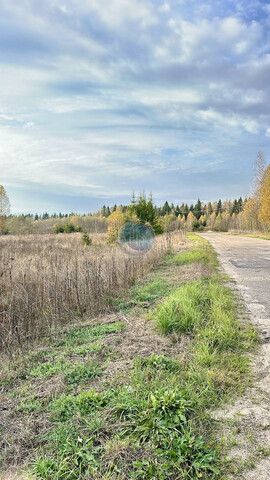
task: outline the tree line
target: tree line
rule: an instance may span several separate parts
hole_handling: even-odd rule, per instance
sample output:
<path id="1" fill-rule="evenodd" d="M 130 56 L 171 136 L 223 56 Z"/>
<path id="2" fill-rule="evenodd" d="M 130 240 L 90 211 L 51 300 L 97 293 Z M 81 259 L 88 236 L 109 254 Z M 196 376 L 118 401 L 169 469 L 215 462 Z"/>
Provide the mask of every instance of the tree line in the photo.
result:
<path id="1" fill-rule="evenodd" d="M 69 214 L 55 213 L 51 215 L 47 212 L 42 214 L 10 215 L 10 203 L 4 187 L 0 185 L 0 233 L 30 233 L 34 231 L 45 233 L 55 231 L 55 233 L 68 233 L 85 231 L 96 232 L 108 231 L 111 238 L 115 237 L 117 228 L 128 220 L 150 224 L 156 234 L 175 229 L 183 229 L 188 231 L 205 230 L 227 231 L 229 230 L 270 232 L 270 164 L 267 165 L 263 154 L 259 151 L 255 164 L 253 186 L 250 196 L 244 200 L 240 197 L 233 200 L 217 201 L 204 203 L 199 198 L 195 204 L 184 203 L 175 205 L 167 201 L 161 206 L 155 206 L 151 194 L 148 198 L 143 192 L 136 198 L 134 193 L 129 205 L 116 205 L 111 206 L 105 205 L 97 212 L 80 215 L 73 212 Z M 41 224 L 46 225 L 44 229 Z"/>

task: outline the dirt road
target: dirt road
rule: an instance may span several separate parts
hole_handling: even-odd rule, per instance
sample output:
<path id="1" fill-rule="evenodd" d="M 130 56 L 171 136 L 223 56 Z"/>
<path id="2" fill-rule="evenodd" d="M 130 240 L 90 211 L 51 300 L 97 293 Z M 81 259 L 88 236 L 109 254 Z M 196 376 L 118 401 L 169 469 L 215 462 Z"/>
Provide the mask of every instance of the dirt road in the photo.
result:
<path id="1" fill-rule="evenodd" d="M 236 285 L 243 297 L 250 313 L 250 320 L 258 330 L 262 341 L 258 352 L 253 354 L 251 359 L 255 381 L 254 386 L 247 391 L 234 405 L 228 407 L 227 411 L 221 411 L 217 413 L 217 417 L 223 426 L 224 437 L 232 435 L 230 421 L 234 424 L 235 446 L 229 450 L 229 457 L 233 459 L 236 464 L 240 465 L 232 479 L 255 480 L 270 480 L 270 474 L 270 241 L 241 236 L 237 236 L 214 233 L 207 233 L 200 235 L 208 240 L 218 253 L 220 262 L 226 273 L 236 281 Z"/>

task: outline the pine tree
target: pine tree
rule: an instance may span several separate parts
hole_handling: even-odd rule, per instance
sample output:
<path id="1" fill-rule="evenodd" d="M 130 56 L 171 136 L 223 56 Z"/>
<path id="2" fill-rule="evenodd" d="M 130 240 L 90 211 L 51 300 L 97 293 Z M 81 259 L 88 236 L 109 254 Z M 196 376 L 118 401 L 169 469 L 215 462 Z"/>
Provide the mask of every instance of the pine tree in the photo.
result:
<path id="1" fill-rule="evenodd" d="M 238 214 L 239 212 L 238 200 L 236 198 L 233 203 L 232 212 L 232 214 Z"/>
<path id="2" fill-rule="evenodd" d="M 163 216 L 171 212 L 171 207 L 170 207 L 168 202 L 166 201 L 163 206 L 161 210 L 161 215 Z"/>
<path id="3" fill-rule="evenodd" d="M 181 216 L 181 211 L 179 206 L 178 203 L 175 209 L 175 216 L 177 217 Z"/>
<path id="4" fill-rule="evenodd" d="M 193 212 L 197 219 L 199 219 L 202 215 L 202 204 L 200 200 L 201 199 L 198 199 Z"/>
<path id="5" fill-rule="evenodd" d="M 243 209 L 243 201 L 241 196 L 238 200 L 238 212 L 241 212 Z"/>
<path id="6" fill-rule="evenodd" d="M 220 199 L 217 204 L 216 215 L 221 214 L 222 212 L 222 202 Z"/>
<path id="7" fill-rule="evenodd" d="M 185 217 L 186 220 L 187 218 L 189 213 L 189 209 L 187 204 L 185 204 L 183 209 L 183 213 Z"/>
<path id="8" fill-rule="evenodd" d="M 106 217 L 106 207 L 104 204 L 103 207 L 101 209 L 100 214 L 102 217 Z"/>

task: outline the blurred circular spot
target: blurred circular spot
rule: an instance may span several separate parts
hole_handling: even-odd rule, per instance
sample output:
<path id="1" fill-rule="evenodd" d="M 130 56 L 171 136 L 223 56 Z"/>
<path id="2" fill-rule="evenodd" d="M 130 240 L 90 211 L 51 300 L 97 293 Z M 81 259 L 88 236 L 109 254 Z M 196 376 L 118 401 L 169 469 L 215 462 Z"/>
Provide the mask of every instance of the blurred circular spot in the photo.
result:
<path id="1" fill-rule="evenodd" d="M 118 238 L 119 244 L 124 251 L 128 254 L 133 255 L 140 255 L 146 253 L 152 247 L 153 241 L 155 235 L 150 225 L 139 224 L 129 221 L 123 225 L 119 231 Z"/>

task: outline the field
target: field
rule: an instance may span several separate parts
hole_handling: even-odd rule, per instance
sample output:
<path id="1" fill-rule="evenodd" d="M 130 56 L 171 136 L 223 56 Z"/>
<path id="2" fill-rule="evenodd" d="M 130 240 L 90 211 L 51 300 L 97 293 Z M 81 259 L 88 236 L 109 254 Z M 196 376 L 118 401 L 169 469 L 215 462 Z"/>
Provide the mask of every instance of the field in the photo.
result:
<path id="1" fill-rule="evenodd" d="M 88 310 L 80 316 L 75 292 L 71 305 L 74 316 L 55 316 L 53 325 L 46 324 L 42 335 L 31 336 L 32 350 L 25 353 L 17 343 L 18 356 L 11 355 L 9 361 L 3 359 L 0 381 L 0 398 L 2 438 L 0 455 L 1 459 L 2 479 L 93 480 L 140 480 L 223 479 L 232 471 L 236 472 L 235 462 L 227 462 L 224 455 L 228 444 L 218 436 L 218 424 L 211 416 L 211 410 L 234 398 L 245 389 L 251 380 L 249 360 L 246 353 L 257 344 L 256 332 L 242 320 L 239 324 L 236 298 L 217 269 L 218 263 L 214 252 L 207 242 L 192 234 L 186 241 L 178 233 L 168 237 L 160 237 L 147 258 L 132 258 L 132 275 L 126 275 L 126 283 L 120 280 L 127 267 L 120 250 L 105 246 L 101 237 L 96 237 L 94 251 L 82 249 L 77 237 L 58 238 L 50 245 L 51 251 L 61 253 L 69 267 L 59 272 L 80 272 L 82 286 L 85 270 L 77 269 L 87 261 L 105 262 L 106 270 L 100 269 L 99 281 L 110 271 L 108 266 L 117 265 L 117 288 L 102 291 L 103 301 L 97 304 L 97 311 L 104 313 L 92 319 L 93 310 Z M 57 254 L 49 261 L 45 238 L 43 245 L 30 243 L 28 239 L 12 239 L 13 250 L 26 253 L 16 261 L 16 283 L 20 277 L 18 273 L 31 257 L 34 248 L 41 248 L 35 258 L 36 268 L 30 271 L 36 283 L 41 273 L 37 266 L 46 267 L 42 275 L 57 262 Z M 82 264 L 70 257 L 71 252 L 76 252 Z M 86 293 L 78 298 L 84 299 L 86 309 Z M 21 339 L 22 348 L 28 345 Z M 12 251 L 5 245 L 6 252 Z"/>
<path id="2" fill-rule="evenodd" d="M 86 316 L 91 317 L 110 309 L 112 301 L 125 288 L 133 284 L 135 280 L 145 275 L 149 269 L 159 261 L 168 249 L 182 241 L 181 231 L 157 237 L 151 249 L 146 255 L 134 256 L 128 256 L 116 245 L 106 245 L 106 234 L 92 234 L 92 245 L 84 247 L 81 238 L 81 234 L 38 235 L 18 236 L 0 236 L 0 350 L 7 352 L 12 356 L 13 350 L 20 349 L 22 354 L 27 345 L 49 332 L 52 333 L 57 326 L 72 322 L 74 318 Z"/>

